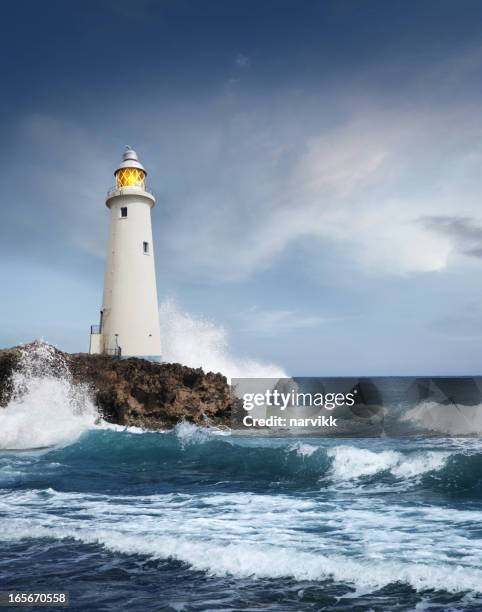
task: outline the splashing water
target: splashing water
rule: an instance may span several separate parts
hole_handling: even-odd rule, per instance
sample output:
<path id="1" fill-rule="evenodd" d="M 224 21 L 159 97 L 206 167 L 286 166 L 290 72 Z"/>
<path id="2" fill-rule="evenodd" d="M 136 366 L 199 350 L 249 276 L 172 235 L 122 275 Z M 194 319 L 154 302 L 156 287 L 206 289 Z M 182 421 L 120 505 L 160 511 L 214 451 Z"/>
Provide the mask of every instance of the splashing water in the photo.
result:
<path id="1" fill-rule="evenodd" d="M 330 471 L 331 477 L 336 481 L 347 481 L 369 476 L 379 475 L 385 472 L 390 472 L 393 476 L 403 479 L 415 478 L 424 474 L 442 469 L 450 456 L 450 452 L 436 451 L 424 451 L 408 456 L 398 451 L 390 450 L 375 451 L 346 445 L 332 447 L 326 453 L 333 461 Z"/>
<path id="2" fill-rule="evenodd" d="M 18 365 L 12 375 L 12 397 L 7 407 L 0 410 L 0 449 L 25 449 L 46 447 L 73 441 L 86 429 L 94 425 L 99 416 L 90 396 L 88 386 L 74 383 L 64 358 L 53 346 L 41 341 L 22 347 Z"/>
<path id="3" fill-rule="evenodd" d="M 168 299 L 160 304 L 160 317 L 163 360 L 170 362 L 178 362 L 191 367 L 202 367 L 205 371 L 222 372 L 229 380 L 233 378 L 287 378 L 286 373 L 278 366 L 274 364 L 264 363 L 248 358 L 239 358 L 230 353 L 227 332 L 225 328 L 211 321 L 194 317 L 180 310 L 174 300 Z"/>
<path id="4" fill-rule="evenodd" d="M 482 435 L 482 405 L 469 406 L 457 405 L 442 405 L 435 402 L 423 402 L 409 410 L 401 416 L 401 422 L 409 422 L 423 429 L 439 433 L 458 436 L 471 435 Z"/>

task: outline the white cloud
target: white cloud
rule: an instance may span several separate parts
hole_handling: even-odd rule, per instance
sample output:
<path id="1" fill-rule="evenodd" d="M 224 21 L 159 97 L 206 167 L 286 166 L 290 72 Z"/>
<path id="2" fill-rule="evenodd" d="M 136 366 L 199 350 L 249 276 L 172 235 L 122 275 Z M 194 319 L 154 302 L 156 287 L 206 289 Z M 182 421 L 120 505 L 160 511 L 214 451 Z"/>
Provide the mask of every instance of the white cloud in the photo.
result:
<path id="1" fill-rule="evenodd" d="M 479 166 L 469 161 L 463 166 L 462 160 L 477 159 L 482 150 L 482 121 L 464 108 L 450 114 L 443 112 L 361 111 L 335 127 L 319 127 L 316 118 L 305 116 L 297 131 L 290 130 L 291 112 L 279 108 L 269 117 L 262 111 L 236 115 L 228 120 L 221 115 L 216 123 L 205 123 L 206 138 L 195 141 L 185 133 L 186 147 L 196 161 L 201 160 L 204 176 L 178 207 L 166 245 L 180 264 L 188 256 L 193 270 L 207 277 L 239 279 L 266 268 L 288 247 L 299 241 L 329 245 L 337 254 L 365 273 L 395 275 L 442 270 L 447 267 L 456 247 L 451 237 L 417 222 L 421 217 L 460 214 L 478 217 L 478 200 L 482 195 Z"/>
<path id="2" fill-rule="evenodd" d="M 143 130 L 136 145 L 149 171 L 150 184 L 158 193 L 158 204 L 153 215 L 157 252 L 168 271 L 209 279 L 239 281 L 269 267 L 289 248 L 307 241 L 312 249 L 331 249 L 335 257 L 366 274 L 391 276 L 444 270 L 460 250 L 456 237 L 419 220 L 432 217 L 466 217 L 480 224 L 479 204 L 482 197 L 482 119 L 471 108 L 391 110 L 358 105 L 355 95 L 341 118 L 318 95 L 302 96 L 293 92 L 260 103 L 229 95 L 199 106 L 189 102 L 184 107 L 167 104 L 138 118 Z M 118 124 L 106 127 L 101 139 L 90 129 L 47 117 L 28 118 L 23 127 L 24 135 L 16 152 L 25 161 L 30 190 L 65 218 L 64 228 L 80 248 L 103 257 L 106 219 L 102 204 L 116 160 L 112 143 L 119 142 Z"/>

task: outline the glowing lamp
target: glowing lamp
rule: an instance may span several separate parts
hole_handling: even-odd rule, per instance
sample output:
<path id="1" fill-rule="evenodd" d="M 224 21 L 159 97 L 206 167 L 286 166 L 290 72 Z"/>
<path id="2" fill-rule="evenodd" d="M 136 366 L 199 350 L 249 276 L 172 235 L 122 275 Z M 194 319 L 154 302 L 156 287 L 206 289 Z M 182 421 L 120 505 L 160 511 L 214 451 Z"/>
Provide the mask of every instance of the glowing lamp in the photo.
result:
<path id="1" fill-rule="evenodd" d="M 115 175 L 116 179 L 116 188 L 119 188 L 133 186 L 137 186 L 145 189 L 145 177 L 146 173 L 144 171 L 137 168 L 124 168 L 117 171 Z"/>
<path id="2" fill-rule="evenodd" d="M 119 189 L 126 187 L 139 187 L 145 190 L 145 178 L 147 173 L 138 159 L 137 154 L 131 147 L 127 146 L 123 156 L 123 160 L 119 167 L 115 170 L 116 188 Z"/>

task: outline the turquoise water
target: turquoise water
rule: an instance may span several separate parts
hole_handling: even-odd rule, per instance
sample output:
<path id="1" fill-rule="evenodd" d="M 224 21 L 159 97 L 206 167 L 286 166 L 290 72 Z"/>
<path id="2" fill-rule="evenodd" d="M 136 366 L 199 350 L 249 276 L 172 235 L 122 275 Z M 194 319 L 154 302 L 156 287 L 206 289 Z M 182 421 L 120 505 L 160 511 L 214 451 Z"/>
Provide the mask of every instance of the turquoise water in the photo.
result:
<path id="1" fill-rule="evenodd" d="M 205 430 L 184 424 L 169 432 L 154 433 L 91 427 L 73 441 L 49 449 L 0 451 L 0 578 L 2 589 L 68 590 L 73 610 L 338 610 L 348 611 L 443 610 L 482 610 L 482 446 L 478 440 L 413 437 L 404 439 L 342 440 L 251 437 Z"/>

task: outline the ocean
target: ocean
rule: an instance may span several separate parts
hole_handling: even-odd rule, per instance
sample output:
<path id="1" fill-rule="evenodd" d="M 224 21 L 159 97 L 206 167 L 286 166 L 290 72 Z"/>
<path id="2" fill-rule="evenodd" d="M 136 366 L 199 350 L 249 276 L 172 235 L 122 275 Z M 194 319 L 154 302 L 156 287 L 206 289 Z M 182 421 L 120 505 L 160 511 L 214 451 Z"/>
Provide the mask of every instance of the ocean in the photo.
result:
<path id="1" fill-rule="evenodd" d="M 13 382 L 19 391 L 0 416 L 0 590 L 68 591 L 71 610 L 152 610 L 175 611 L 237 610 L 436 611 L 482 611 L 482 446 L 478 438 L 418 436 L 369 438 L 281 437 L 247 435 L 226 430 L 204 429 L 184 422 L 171 431 L 152 432 L 100 423 L 83 389 L 73 389 L 67 373 L 45 367 L 34 369 L 30 361 Z"/>

